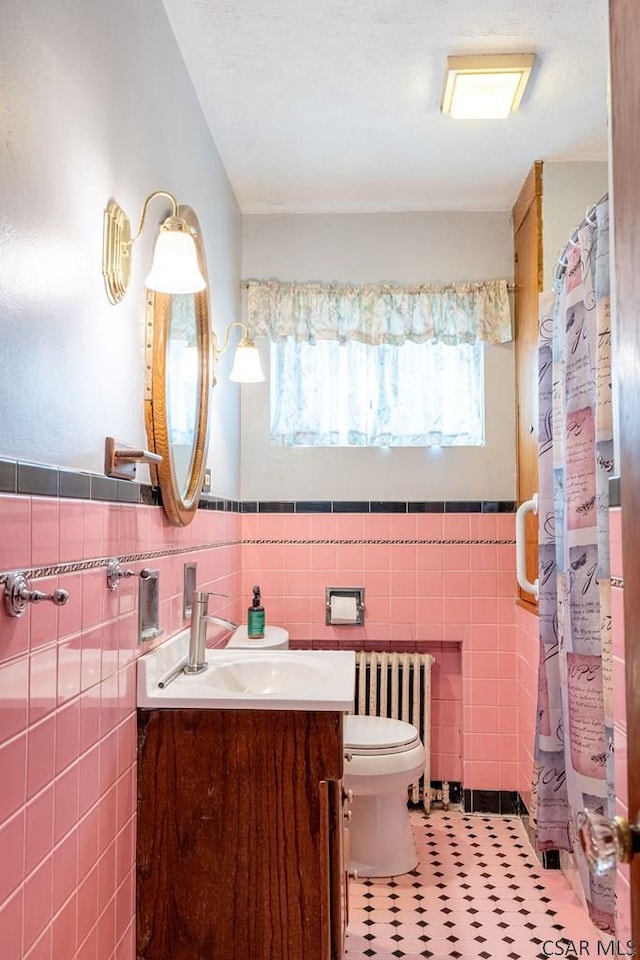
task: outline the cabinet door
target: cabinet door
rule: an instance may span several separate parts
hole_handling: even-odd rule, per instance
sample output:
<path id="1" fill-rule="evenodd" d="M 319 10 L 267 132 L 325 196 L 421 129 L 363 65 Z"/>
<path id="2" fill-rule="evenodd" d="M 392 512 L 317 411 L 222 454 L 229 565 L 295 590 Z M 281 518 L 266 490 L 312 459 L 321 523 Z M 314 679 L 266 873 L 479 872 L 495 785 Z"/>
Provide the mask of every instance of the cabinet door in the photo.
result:
<path id="1" fill-rule="evenodd" d="M 517 410 L 517 498 L 518 504 L 530 499 L 538 489 L 537 396 L 538 382 L 538 364 L 537 357 L 539 294 L 542 288 L 542 162 L 534 165 L 523 186 L 513 211 L 515 266 L 515 335 Z M 537 577 L 538 561 L 537 517 L 529 513 L 526 525 L 526 568 L 529 579 L 533 581 Z M 520 599 L 536 609 L 538 605 L 534 597 L 519 588 Z"/>

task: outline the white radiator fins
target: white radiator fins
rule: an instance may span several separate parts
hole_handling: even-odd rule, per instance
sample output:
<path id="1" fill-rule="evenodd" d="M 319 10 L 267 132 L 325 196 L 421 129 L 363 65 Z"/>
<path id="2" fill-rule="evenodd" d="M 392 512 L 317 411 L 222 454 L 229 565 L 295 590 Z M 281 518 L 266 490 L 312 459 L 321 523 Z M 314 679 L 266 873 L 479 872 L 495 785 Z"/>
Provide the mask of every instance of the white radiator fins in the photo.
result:
<path id="1" fill-rule="evenodd" d="M 370 684 L 369 687 L 369 701 L 367 715 L 378 715 L 378 685 L 376 681 L 378 674 L 378 653 L 372 652 L 368 659 Z"/>
<path id="2" fill-rule="evenodd" d="M 367 703 L 366 698 L 366 680 L 359 683 L 357 710 L 357 715 L 366 715 L 367 711 L 366 707 Z M 367 675 L 367 655 L 364 651 L 360 653 L 358 663 L 358 676 L 365 679 Z"/>
<path id="3" fill-rule="evenodd" d="M 429 812 L 431 804 L 430 777 L 430 710 L 431 694 L 430 673 L 434 658 L 428 654 L 409 653 L 369 652 L 361 651 L 356 659 L 358 672 L 356 712 L 360 715 L 380 716 L 403 720 L 414 725 L 418 731 L 425 748 L 426 757 L 423 792 L 423 804 L 425 811 Z M 420 783 L 415 781 L 410 787 L 410 800 L 415 803 L 420 803 Z"/>
<path id="4" fill-rule="evenodd" d="M 381 655 L 380 684 L 380 695 L 379 699 L 381 707 L 380 708 L 380 715 L 387 717 L 388 715 L 388 682 L 389 658 L 387 653 L 383 652 Z"/>
<path id="5" fill-rule="evenodd" d="M 394 653 L 391 658 L 391 717 L 394 719 L 399 719 L 398 713 L 399 685 L 399 660 L 398 655 Z"/>
<path id="6" fill-rule="evenodd" d="M 420 689 L 420 668 L 415 665 L 413 671 L 405 668 L 407 674 L 411 673 L 412 679 L 412 695 L 410 699 L 411 707 L 411 718 L 410 722 L 421 732 L 421 712 Z M 411 786 L 411 803 L 419 803 L 419 782 L 414 782 Z M 429 678 L 425 675 L 424 682 L 426 687 Z M 430 724 L 426 723 L 427 729 L 430 729 Z M 426 675 L 430 671 L 424 671 Z"/>

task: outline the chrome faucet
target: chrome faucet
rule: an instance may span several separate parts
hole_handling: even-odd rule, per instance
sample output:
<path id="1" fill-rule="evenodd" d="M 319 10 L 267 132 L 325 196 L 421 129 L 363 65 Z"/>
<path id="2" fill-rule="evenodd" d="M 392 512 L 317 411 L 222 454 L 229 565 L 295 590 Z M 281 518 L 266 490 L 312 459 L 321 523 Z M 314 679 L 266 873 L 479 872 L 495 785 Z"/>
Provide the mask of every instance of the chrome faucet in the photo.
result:
<path id="1" fill-rule="evenodd" d="M 228 619 L 207 614 L 209 596 L 227 596 L 227 594 L 194 590 L 192 596 L 192 612 L 189 643 L 189 652 L 187 660 L 183 668 L 184 672 L 188 674 L 195 674 L 200 673 L 207 669 L 207 665 L 205 657 L 206 633 L 206 623 L 212 623 L 233 630 L 237 625 Z"/>

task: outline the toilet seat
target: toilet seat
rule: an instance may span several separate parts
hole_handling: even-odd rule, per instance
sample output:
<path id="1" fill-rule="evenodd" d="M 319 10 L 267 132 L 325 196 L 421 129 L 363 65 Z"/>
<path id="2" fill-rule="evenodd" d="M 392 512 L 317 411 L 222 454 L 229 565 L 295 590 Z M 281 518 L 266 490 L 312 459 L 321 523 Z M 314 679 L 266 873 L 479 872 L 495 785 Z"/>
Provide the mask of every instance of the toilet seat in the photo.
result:
<path id="1" fill-rule="evenodd" d="M 343 737 L 344 745 L 354 754 L 362 756 L 403 753 L 414 749 L 420 742 L 419 734 L 417 730 L 412 724 L 395 719 L 374 716 L 358 715 L 347 715 L 344 719 L 344 730 Z"/>

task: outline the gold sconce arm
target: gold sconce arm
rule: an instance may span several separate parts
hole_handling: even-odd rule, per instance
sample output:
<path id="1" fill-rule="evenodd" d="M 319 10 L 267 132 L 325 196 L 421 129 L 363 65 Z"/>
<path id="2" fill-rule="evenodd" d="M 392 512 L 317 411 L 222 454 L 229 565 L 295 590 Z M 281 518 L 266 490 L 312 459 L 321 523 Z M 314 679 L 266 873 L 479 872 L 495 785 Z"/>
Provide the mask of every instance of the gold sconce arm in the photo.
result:
<path id="1" fill-rule="evenodd" d="M 217 347 L 217 337 L 214 330 L 213 340 L 214 344 L 214 355 L 216 359 L 228 350 L 232 328 L 237 327 L 241 327 L 243 331 L 243 340 L 248 340 L 252 342 L 249 333 L 247 326 L 243 322 L 237 321 L 233 321 L 228 327 L 226 332 L 223 346 L 220 348 Z"/>
<path id="2" fill-rule="evenodd" d="M 246 324 L 240 321 L 233 321 L 227 328 L 222 348 L 217 347 L 217 336 L 213 330 L 212 345 L 212 386 L 216 385 L 216 366 L 218 358 L 229 348 L 231 330 L 235 327 L 242 327 L 243 335 L 237 345 L 232 369 L 228 380 L 241 383 L 263 382 L 265 378 L 261 368 L 260 359 L 256 344 L 250 336 Z"/>
<path id="3" fill-rule="evenodd" d="M 130 239 L 129 244 L 130 246 L 140 238 L 143 229 L 147 211 L 150 202 L 157 197 L 162 196 L 169 200 L 172 205 L 172 210 L 171 217 L 177 218 L 178 214 L 178 205 L 174 196 L 168 192 L 163 190 L 159 190 L 153 192 L 146 197 L 143 203 L 138 229 L 136 235 Z"/>

